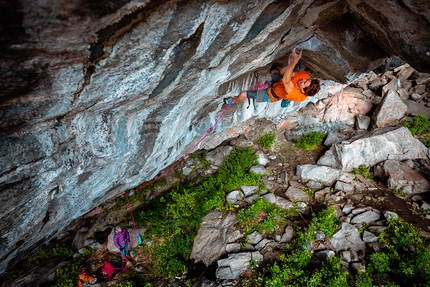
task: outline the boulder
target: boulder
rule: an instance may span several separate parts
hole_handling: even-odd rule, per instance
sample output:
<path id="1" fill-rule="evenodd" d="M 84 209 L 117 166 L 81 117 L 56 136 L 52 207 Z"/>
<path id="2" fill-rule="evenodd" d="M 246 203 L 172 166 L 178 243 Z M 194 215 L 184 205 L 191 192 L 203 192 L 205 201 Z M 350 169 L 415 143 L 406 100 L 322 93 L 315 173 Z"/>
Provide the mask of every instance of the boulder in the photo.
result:
<path id="1" fill-rule="evenodd" d="M 194 240 L 193 246 L 190 258 L 198 262 L 202 261 L 207 267 L 227 252 L 226 249 L 226 245 L 234 242 L 245 235 L 235 227 L 237 220 L 236 214 L 232 212 L 223 212 L 215 210 L 211 210 L 203 219 L 200 227 Z"/>
<path id="2" fill-rule="evenodd" d="M 253 252 L 249 252 L 230 254 L 229 253 L 228 258 L 219 260 L 217 261 L 218 267 L 216 271 L 216 277 L 221 280 L 230 279 L 235 279 L 240 276 L 240 274 L 247 270 L 250 266 L 250 261 L 255 261 L 260 262 L 263 258 L 260 252 L 257 251 Z"/>
<path id="3" fill-rule="evenodd" d="M 323 165 L 326 170 L 330 168 L 346 171 L 351 171 L 361 165 L 373 166 L 388 159 L 392 159 L 401 160 L 427 158 L 429 150 L 418 139 L 414 138 L 406 127 L 401 127 L 396 129 L 379 129 L 371 133 L 366 136 L 351 142 L 346 142 L 339 144 L 334 144 L 317 162 L 318 165 Z M 332 174 L 325 173 L 330 180 L 325 179 L 328 183 L 332 184 L 340 171 L 333 171 Z M 305 180 L 313 179 L 308 170 L 312 167 L 307 166 L 304 168 L 300 165 L 300 174 L 307 170 Z M 316 171 L 321 171 L 323 168 L 311 168 Z M 321 174 L 318 174 L 318 177 L 322 178 Z"/>
<path id="4" fill-rule="evenodd" d="M 384 180 L 388 188 L 393 190 L 396 189 L 401 191 L 407 194 L 411 194 L 424 193 L 430 191 L 430 182 L 421 174 L 410 167 L 407 163 L 396 160 L 387 160 L 375 166 L 374 174 Z"/>
<path id="5" fill-rule="evenodd" d="M 358 230 L 355 226 L 348 223 L 341 223 L 341 229 L 336 232 L 332 237 L 331 242 L 333 246 L 337 252 L 350 249 L 356 252 L 360 250 L 365 250 L 366 246 L 362 239 L 361 240 L 361 235 Z"/>
<path id="6" fill-rule="evenodd" d="M 373 125 L 377 127 L 389 126 L 395 124 L 403 117 L 407 110 L 407 106 L 403 102 L 397 92 L 396 93 L 397 88 L 394 90 L 389 90 L 381 102 L 373 113 L 372 118 Z"/>

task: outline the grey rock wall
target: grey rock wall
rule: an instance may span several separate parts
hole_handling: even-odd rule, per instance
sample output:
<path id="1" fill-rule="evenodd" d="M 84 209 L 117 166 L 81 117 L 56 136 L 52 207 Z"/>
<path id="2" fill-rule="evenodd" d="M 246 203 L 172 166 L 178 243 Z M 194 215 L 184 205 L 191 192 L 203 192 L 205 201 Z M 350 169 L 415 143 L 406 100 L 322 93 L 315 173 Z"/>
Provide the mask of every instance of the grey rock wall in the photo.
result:
<path id="1" fill-rule="evenodd" d="M 9 1 L 1 0 L 0 61 L 0 199 L 3 204 L 0 210 L 0 272 L 24 257 L 36 246 L 56 236 L 75 219 L 101 203 L 146 180 L 150 180 L 192 147 L 212 125 L 223 109 L 222 98 L 255 86 L 254 71 L 260 72 L 260 82 L 267 77 L 267 69 L 273 61 L 285 63 L 289 52 L 295 45 L 306 50 L 300 64 L 322 79 L 345 83 L 363 72 L 405 61 L 419 71 L 429 72 L 430 8 L 426 1 L 391 1 L 385 6 L 376 0 L 358 1 L 201 1 L 81 1 L 73 0 Z M 282 113 L 297 111 L 309 102 L 304 102 L 282 110 L 278 104 L 263 105 L 254 110 L 246 109 L 246 105 L 232 107 L 201 148 L 213 148 L 225 139 L 240 134 L 258 117 L 275 121 Z M 330 93 L 321 91 L 320 98 Z M 398 55 L 393 61 L 386 58 Z"/>

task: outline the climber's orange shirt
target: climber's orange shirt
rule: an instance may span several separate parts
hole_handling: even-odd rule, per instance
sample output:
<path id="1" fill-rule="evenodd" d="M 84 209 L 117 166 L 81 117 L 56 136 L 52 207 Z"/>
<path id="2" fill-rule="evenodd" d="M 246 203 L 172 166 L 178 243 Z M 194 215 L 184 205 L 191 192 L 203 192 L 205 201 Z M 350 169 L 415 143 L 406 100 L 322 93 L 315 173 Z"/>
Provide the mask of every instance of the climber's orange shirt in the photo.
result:
<path id="1" fill-rule="evenodd" d="M 268 93 L 270 100 L 274 102 L 284 99 L 287 100 L 300 102 L 304 101 L 307 97 L 305 94 L 301 93 L 301 92 L 298 87 L 298 81 L 302 79 L 309 79 L 311 78 L 309 74 L 305 71 L 301 70 L 302 71 L 295 72 L 291 80 L 294 86 L 293 90 L 288 93 L 289 94 L 286 93 L 282 79 L 272 85 L 273 87 L 274 92 L 278 97 L 279 98 L 274 97 L 272 93 L 272 88 L 269 88 Z"/>

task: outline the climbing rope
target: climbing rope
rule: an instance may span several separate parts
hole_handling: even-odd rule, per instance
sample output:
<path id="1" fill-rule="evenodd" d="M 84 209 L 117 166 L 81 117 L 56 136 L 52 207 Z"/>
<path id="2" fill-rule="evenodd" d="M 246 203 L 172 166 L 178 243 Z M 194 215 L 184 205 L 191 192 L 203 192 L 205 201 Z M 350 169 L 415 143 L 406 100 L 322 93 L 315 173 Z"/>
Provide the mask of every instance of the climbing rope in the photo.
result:
<path id="1" fill-rule="evenodd" d="M 183 156 L 174 164 L 164 172 L 160 175 L 151 181 L 137 188 L 130 190 L 136 192 L 141 189 L 145 188 L 164 176 L 168 173 L 177 165 L 183 160 L 199 146 L 201 142 L 209 136 L 216 126 L 224 116 L 230 107 L 231 103 L 232 104 L 232 100 L 223 111 L 214 124 L 200 140 Z M 133 227 L 135 236 L 135 240 L 137 240 L 138 236 L 137 233 L 137 229 L 129 199 L 129 197 L 130 191 L 129 191 L 124 192 L 124 193 L 126 197 L 128 206 L 133 224 Z M 124 263 L 123 259 L 121 254 L 121 259 L 123 264 L 122 269 L 125 270 Z M 133 241 L 130 247 L 134 245 L 136 241 Z"/>
<path id="2" fill-rule="evenodd" d="M 164 172 L 160 175 L 151 181 L 133 190 L 137 191 L 146 187 L 150 185 L 158 180 L 163 177 L 173 169 L 183 160 L 187 158 L 189 154 L 193 152 L 200 144 L 203 140 L 207 138 L 214 129 L 219 122 L 224 116 L 230 107 L 230 106 L 233 102 L 232 100 L 223 111 L 214 124 L 200 140 L 183 156 L 174 164 Z"/>

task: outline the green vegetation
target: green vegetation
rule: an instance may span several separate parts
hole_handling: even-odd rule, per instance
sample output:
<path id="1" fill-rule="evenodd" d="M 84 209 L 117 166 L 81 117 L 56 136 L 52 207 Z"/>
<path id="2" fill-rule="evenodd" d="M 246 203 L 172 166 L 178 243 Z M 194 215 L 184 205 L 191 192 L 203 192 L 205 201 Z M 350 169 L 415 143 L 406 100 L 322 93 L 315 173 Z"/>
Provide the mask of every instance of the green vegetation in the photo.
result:
<path id="1" fill-rule="evenodd" d="M 361 287 L 384 286 L 430 286 L 430 253 L 428 241 L 420 236 L 419 231 L 411 224 L 406 223 L 399 218 L 387 220 L 387 229 L 379 237 L 380 243 L 387 244 L 382 252 L 371 253 L 364 262 L 367 272 L 365 273 L 358 270 L 352 274 L 342 270 L 340 258 L 335 257 L 329 258 L 317 265 L 311 261 L 312 251 L 309 245 L 316 231 L 322 231 L 329 238 L 333 235 L 337 227 L 337 220 L 334 216 L 334 208 L 330 207 L 316 214 L 312 214 L 312 218 L 308 226 L 304 227 L 296 226 L 297 235 L 293 241 L 287 244 L 285 253 L 280 256 L 279 260 L 274 261 L 259 269 L 254 268 L 252 277 L 243 280 L 243 286 L 250 287 L 277 286 L 275 287 L 290 286 L 342 286 Z"/>
<path id="2" fill-rule="evenodd" d="M 258 138 L 258 144 L 262 147 L 267 149 L 271 148 L 276 141 L 277 139 L 276 134 L 272 132 L 270 132 L 264 135 L 259 135 Z"/>
<path id="3" fill-rule="evenodd" d="M 55 271 L 57 277 L 56 282 L 53 286 L 56 287 L 75 287 L 80 270 L 80 268 L 84 263 L 87 259 L 85 257 L 81 257 L 81 258 L 73 260 L 72 259 L 69 263 Z"/>
<path id="4" fill-rule="evenodd" d="M 426 135 L 423 140 L 424 145 L 428 148 L 430 148 L 430 133 Z"/>
<path id="5" fill-rule="evenodd" d="M 153 199 L 140 209 L 134 212 L 135 222 L 140 226 L 144 226 L 148 228 L 145 234 L 145 239 L 153 241 L 150 247 L 141 247 L 143 252 L 151 256 L 153 266 L 151 268 L 154 278 L 159 276 L 170 277 L 185 274 L 187 270 L 187 262 L 191 252 L 192 244 L 203 217 L 213 208 L 220 210 L 231 210 L 233 206 L 225 201 L 226 193 L 242 185 L 261 185 L 261 176 L 248 171 L 256 161 L 251 148 L 235 148 L 225 160 L 222 167 L 213 174 L 185 184 L 179 184 L 160 198 Z M 129 215 L 127 215 L 126 221 L 130 220 Z"/>
<path id="6" fill-rule="evenodd" d="M 401 286 L 429 286 L 430 278 L 430 253 L 428 241 L 420 236 L 418 229 L 411 224 L 405 222 L 399 218 L 395 218 L 387 221 L 387 228 L 379 237 L 379 241 L 388 245 L 382 252 L 372 253 L 365 262 L 368 271 L 375 277 L 374 281 L 379 282 L 384 284 L 391 283 L 399 284 Z M 385 238 L 388 234 L 391 241 L 387 242 Z"/>
<path id="7" fill-rule="evenodd" d="M 34 255 L 30 257 L 30 268 L 32 268 L 36 266 L 38 266 L 43 262 L 47 260 L 55 257 L 59 257 L 63 260 L 67 260 L 73 257 L 73 256 L 75 252 L 67 245 L 63 244 L 55 247 L 53 249 L 49 250 L 44 246 L 38 250 L 38 252 Z"/>
<path id="8" fill-rule="evenodd" d="M 302 190 L 308 195 L 312 198 L 314 197 L 315 193 L 315 191 L 311 188 L 303 188 L 305 187 L 301 188 L 301 190 Z"/>
<path id="9" fill-rule="evenodd" d="M 354 174 L 362 175 L 364 178 L 369 179 L 373 179 L 373 177 L 369 171 L 369 168 L 364 164 L 363 164 L 358 167 L 359 168 L 354 168 L 353 171 Z"/>
<path id="10" fill-rule="evenodd" d="M 278 261 L 273 261 L 261 269 L 254 273 L 252 278 L 244 279 L 243 286 L 255 287 L 272 286 L 278 287 L 289 286 L 346 286 L 347 272 L 341 270 L 341 260 L 335 257 L 325 261 L 318 270 L 314 270 L 311 265 L 311 260 L 312 250 L 308 247 L 316 231 L 323 231 L 327 237 L 331 237 L 335 231 L 337 226 L 337 220 L 334 215 L 334 207 L 328 207 L 317 214 L 313 214 L 309 225 L 305 227 L 296 226 L 297 236 L 292 242 L 287 244 L 285 253 L 281 255 Z"/>
<path id="11" fill-rule="evenodd" d="M 297 140 L 296 145 L 297 147 L 302 148 L 306 150 L 314 150 L 320 148 L 322 144 L 324 138 L 324 134 L 320 132 L 315 131 L 305 135 Z"/>
<path id="12" fill-rule="evenodd" d="M 55 247 L 50 250 L 43 246 L 35 255 L 31 256 L 30 261 L 30 268 L 41 265 L 45 261 L 55 257 L 60 257 L 64 261 L 68 261 L 68 263 L 55 271 L 57 276 L 56 281 L 53 286 L 56 287 L 75 287 L 78 276 L 81 267 L 94 250 L 88 248 L 84 250 L 85 252 L 84 256 L 77 259 L 73 259 L 74 251 L 67 245 L 63 244 Z"/>
<path id="13" fill-rule="evenodd" d="M 245 209 L 238 210 L 238 220 L 241 227 L 247 234 L 257 231 L 262 234 L 270 234 L 278 230 L 283 230 L 287 224 L 286 218 L 299 215 L 298 209 L 294 209 L 286 210 L 269 203 L 267 200 L 258 197 L 252 205 Z"/>
<path id="14" fill-rule="evenodd" d="M 417 135 L 421 135 L 423 132 L 427 131 L 430 127 L 430 123 L 429 119 L 425 116 L 419 115 L 414 115 L 411 121 L 407 121 L 403 122 L 403 126 L 408 128 L 413 136 Z"/>

